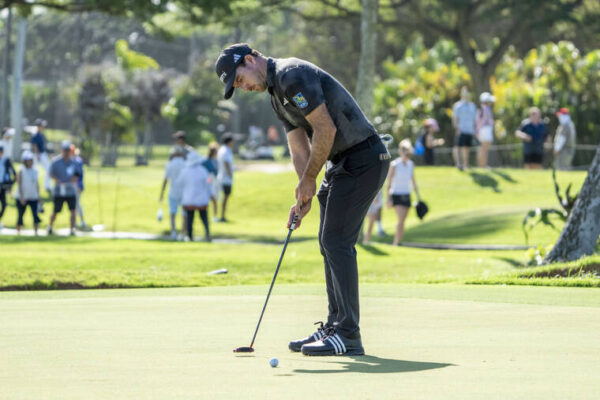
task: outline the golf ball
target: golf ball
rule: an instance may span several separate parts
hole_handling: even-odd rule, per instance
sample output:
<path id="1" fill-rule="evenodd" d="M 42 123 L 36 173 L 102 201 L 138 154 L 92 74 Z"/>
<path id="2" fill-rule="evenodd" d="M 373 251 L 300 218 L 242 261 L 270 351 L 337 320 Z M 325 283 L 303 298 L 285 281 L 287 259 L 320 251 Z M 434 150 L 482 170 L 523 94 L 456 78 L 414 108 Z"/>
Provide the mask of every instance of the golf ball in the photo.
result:
<path id="1" fill-rule="evenodd" d="M 270 366 L 274 368 L 278 366 L 278 359 L 276 358 L 271 358 L 269 362 Z"/>

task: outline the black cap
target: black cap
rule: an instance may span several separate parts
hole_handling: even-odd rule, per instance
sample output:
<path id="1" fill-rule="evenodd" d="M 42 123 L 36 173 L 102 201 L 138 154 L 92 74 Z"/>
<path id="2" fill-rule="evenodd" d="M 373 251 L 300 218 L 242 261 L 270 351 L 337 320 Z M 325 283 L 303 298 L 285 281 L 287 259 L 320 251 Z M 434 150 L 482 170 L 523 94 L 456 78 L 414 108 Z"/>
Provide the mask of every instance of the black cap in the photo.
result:
<path id="1" fill-rule="evenodd" d="M 45 127 L 47 124 L 48 123 L 44 120 L 40 118 L 38 118 L 34 121 L 34 125 L 37 126 L 41 126 Z"/>
<path id="2" fill-rule="evenodd" d="M 216 63 L 216 72 L 218 77 L 225 85 L 224 98 L 228 99 L 232 96 L 234 89 L 233 87 L 235 79 L 237 66 L 242 62 L 245 56 L 252 53 L 252 50 L 248 44 L 242 43 L 237 43 L 223 50 L 219 56 Z"/>
<path id="3" fill-rule="evenodd" d="M 185 133 L 185 132 L 181 130 L 176 132 L 171 136 L 175 139 L 185 139 L 186 134 Z"/>

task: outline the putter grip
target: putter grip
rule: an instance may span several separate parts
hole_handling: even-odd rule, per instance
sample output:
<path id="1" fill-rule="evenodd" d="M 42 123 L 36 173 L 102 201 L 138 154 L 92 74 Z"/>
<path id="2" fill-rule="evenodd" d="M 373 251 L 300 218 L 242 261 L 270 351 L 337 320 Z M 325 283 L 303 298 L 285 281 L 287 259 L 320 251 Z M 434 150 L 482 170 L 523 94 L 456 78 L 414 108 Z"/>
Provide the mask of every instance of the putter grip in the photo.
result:
<path id="1" fill-rule="evenodd" d="M 294 214 L 291 225 L 290 226 L 290 230 L 294 230 L 298 219 L 298 215 L 296 214 Z"/>

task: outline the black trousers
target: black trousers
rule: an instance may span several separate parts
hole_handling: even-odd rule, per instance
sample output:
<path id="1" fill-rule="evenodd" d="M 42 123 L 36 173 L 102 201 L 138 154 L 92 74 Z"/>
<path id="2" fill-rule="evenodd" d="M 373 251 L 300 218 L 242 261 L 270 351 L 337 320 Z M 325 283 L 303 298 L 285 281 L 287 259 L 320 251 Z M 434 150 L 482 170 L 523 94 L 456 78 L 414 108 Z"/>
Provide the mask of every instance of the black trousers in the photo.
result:
<path id="1" fill-rule="evenodd" d="M 0 185 L 0 221 L 3 216 L 6 208 L 6 189 Z"/>
<path id="2" fill-rule="evenodd" d="M 187 229 L 188 237 L 193 240 L 193 225 L 195 210 L 186 210 L 186 217 Z M 202 210 L 198 210 L 199 214 L 204 226 L 205 230 L 205 237 L 208 238 L 210 237 L 209 224 L 207 211 L 206 209 Z"/>
<path id="3" fill-rule="evenodd" d="M 352 337 L 359 332 L 359 303 L 358 272 L 355 245 L 358 239 L 362 224 L 370 205 L 381 188 L 386 178 L 390 164 L 389 155 L 384 145 L 378 140 L 374 145 L 345 157 L 329 166 L 317 195 L 320 205 L 320 218 L 319 239 L 320 249 L 324 259 L 325 272 L 328 300 L 328 323 L 334 326 L 342 336 Z"/>
<path id="4" fill-rule="evenodd" d="M 33 217 L 34 225 L 39 223 L 41 221 L 38 215 L 38 200 L 27 200 L 25 205 L 21 204 L 20 200 L 16 199 L 16 205 L 18 213 L 18 218 L 17 225 L 20 226 L 24 225 L 23 222 L 23 217 L 28 205 L 30 207 Z"/>

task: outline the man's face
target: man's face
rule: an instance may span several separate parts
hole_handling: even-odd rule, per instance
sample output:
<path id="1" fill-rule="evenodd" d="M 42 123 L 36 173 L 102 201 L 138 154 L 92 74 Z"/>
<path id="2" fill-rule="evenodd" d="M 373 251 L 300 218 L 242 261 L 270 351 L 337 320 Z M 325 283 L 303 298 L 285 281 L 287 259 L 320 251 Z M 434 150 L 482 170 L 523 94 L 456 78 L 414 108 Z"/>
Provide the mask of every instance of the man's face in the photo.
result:
<path id="1" fill-rule="evenodd" d="M 185 142 L 184 139 L 180 138 L 177 138 L 175 141 L 176 144 L 183 147 L 185 146 Z"/>
<path id="2" fill-rule="evenodd" d="M 44 131 L 44 126 L 42 125 L 38 125 L 37 128 L 38 128 L 38 132 L 41 133 Z"/>
<path id="3" fill-rule="evenodd" d="M 530 121 L 534 124 L 535 124 L 539 123 L 540 119 L 540 115 L 539 111 L 535 110 L 536 111 L 532 111 L 529 116 L 530 117 Z"/>
<path id="4" fill-rule="evenodd" d="M 62 154 L 63 158 L 68 159 L 70 158 L 70 149 L 62 149 Z"/>
<path id="5" fill-rule="evenodd" d="M 258 67 L 256 60 L 253 56 L 246 56 L 243 63 L 238 66 L 236 70 L 236 75 L 234 83 L 234 88 L 239 88 L 247 92 L 249 91 L 264 92 L 267 86 L 265 78 Z"/>

